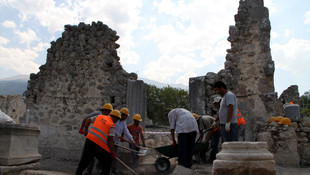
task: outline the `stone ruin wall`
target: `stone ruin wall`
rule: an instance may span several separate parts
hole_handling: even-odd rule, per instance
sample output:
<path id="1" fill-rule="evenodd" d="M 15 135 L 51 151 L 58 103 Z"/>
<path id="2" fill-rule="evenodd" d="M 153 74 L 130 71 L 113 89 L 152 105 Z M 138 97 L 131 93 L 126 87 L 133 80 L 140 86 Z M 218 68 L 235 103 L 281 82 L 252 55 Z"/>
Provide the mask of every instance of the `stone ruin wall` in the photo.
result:
<path id="1" fill-rule="evenodd" d="M 276 132 L 285 132 L 292 137 L 288 138 L 285 134 L 271 134 L 271 128 L 266 121 L 272 116 L 284 116 L 284 111 L 283 104 L 291 102 L 299 104 L 299 99 L 298 86 L 293 85 L 283 92 L 279 98 L 277 92 L 274 91 L 274 72 L 275 68 L 270 51 L 270 33 L 271 27 L 269 19 L 268 9 L 264 5 L 263 0 L 240 0 L 239 5 L 238 12 L 235 16 L 235 25 L 229 27 L 229 35 L 228 40 L 231 44 L 231 48 L 227 50 L 225 68 L 217 73 L 209 72 L 204 76 L 191 78 L 189 86 L 190 102 L 191 110 L 200 114 L 213 114 L 217 111 L 215 110 L 212 103 L 214 98 L 217 94 L 214 88 L 214 83 L 220 80 L 225 82 L 229 90 L 236 94 L 238 101 L 238 107 L 245 118 L 246 124 L 242 131 L 240 140 L 252 141 L 265 140 L 273 140 L 269 145 L 271 151 L 275 154 L 277 162 L 288 165 L 298 166 L 300 157 L 301 158 L 310 162 L 310 156 L 303 153 L 309 151 L 310 141 L 309 143 L 310 136 L 306 129 L 296 129 L 299 128 L 308 128 L 307 122 L 293 122 L 293 129 L 281 129 L 281 125 L 276 127 Z M 271 137 L 267 139 L 259 134 L 267 131 Z M 287 153 L 288 149 L 291 153 L 291 159 Z M 289 162 L 278 161 L 282 158 Z"/>
<path id="2" fill-rule="evenodd" d="M 16 123 L 20 123 L 20 117 L 25 115 L 26 111 L 26 105 L 22 96 L 18 95 L 10 95 L 6 96 L 0 95 L 0 110 L 12 118 Z"/>
<path id="3" fill-rule="evenodd" d="M 115 42 L 120 38 L 116 34 L 116 32 L 101 22 L 93 22 L 91 25 L 82 23 L 78 25 L 66 25 L 61 37 L 51 43 L 51 47 L 47 51 L 47 57 L 46 64 L 40 67 L 40 71 L 36 74 L 31 74 L 27 89 L 25 93 L 25 101 L 28 109 L 30 109 L 30 122 L 38 125 L 41 131 L 39 143 L 39 150 L 43 157 L 47 157 L 78 160 L 86 138 L 78 133 L 82 120 L 91 112 L 99 109 L 104 103 L 111 103 L 115 109 L 120 109 L 126 105 L 126 90 L 128 80 L 136 80 L 138 75 L 127 73 L 120 64 L 116 49 L 120 47 Z"/>

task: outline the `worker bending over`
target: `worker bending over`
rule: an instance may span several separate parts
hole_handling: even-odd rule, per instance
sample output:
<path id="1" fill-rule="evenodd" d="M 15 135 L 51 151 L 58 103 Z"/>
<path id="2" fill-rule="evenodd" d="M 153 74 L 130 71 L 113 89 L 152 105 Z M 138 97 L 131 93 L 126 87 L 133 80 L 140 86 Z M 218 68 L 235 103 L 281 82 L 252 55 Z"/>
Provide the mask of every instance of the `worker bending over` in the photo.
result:
<path id="1" fill-rule="evenodd" d="M 91 160 L 95 157 L 98 159 L 102 169 L 101 175 L 109 175 L 111 166 L 112 158 L 114 159 L 116 158 L 116 154 L 114 150 L 114 142 L 113 142 L 115 134 L 115 123 L 121 118 L 119 110 L 114 110 L 108 115 L 99 115 L 86 120 L 85 125 L 84 135 L 86 135 L 86 139 L 81 159 L 78 166 L 76 173 L 77 175 L 81 175 L 88 165 Z M 94 123 L 93 124 L 89 131 L 88 130 L 90 123 Z"/>

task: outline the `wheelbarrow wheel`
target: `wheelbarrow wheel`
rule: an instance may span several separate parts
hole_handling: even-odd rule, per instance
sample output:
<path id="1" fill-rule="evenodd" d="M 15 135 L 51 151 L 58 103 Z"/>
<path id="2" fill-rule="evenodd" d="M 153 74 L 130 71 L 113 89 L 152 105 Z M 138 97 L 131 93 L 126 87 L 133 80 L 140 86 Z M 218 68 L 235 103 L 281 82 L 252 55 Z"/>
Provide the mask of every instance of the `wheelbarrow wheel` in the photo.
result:
<path id="1" fill-rule="evenodd" d="M 169 159 L 168 159 L 164 157 L 159 157 L 155 162 L 155 166 L 156 170 L 161 171 L 166 171 L 170 169 L 170 163 Z"/>

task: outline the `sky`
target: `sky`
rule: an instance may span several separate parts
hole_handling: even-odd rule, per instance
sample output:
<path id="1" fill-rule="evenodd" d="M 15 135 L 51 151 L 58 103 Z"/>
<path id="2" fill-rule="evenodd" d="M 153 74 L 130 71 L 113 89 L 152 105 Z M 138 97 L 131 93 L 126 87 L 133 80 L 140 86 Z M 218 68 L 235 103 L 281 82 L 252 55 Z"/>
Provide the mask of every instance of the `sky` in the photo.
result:
<path id="1" fill-rule="evenodd" d="M 0 0 L 0 79 L 22 74 L 38 73 L 40 66 L 46 63 L 46 54 L 51 42 L 59 38 L 64 30 L 64 25 L 78 25 L 81 21 L 90 24 L 94 21 L 101 21 L 115 31 L 120 38 L 117 42 L 120 46 L 118 53 L 123 68 L 129 73 L 137 73 L 139 77 L 170 84 L 183 84 L 188 86 L 189 77 L 203 76 L 210 72 L 218 73 L 224 66 L 226 50 L 230 48 L 230 44 L 227 40 L 229 25 L 235 25 L 234 18 L 239 5 L 239 0 L 115 0 L 109 1 L 105 0 Z M 275 90 L 279 95 L 291 85 L 298 85 L 300 96 L 310 89 L 310 0 L 265 0 L 264 5 L 268 8 L 271 25 L 271 54 L 276 67 L 274 76 Z"/>

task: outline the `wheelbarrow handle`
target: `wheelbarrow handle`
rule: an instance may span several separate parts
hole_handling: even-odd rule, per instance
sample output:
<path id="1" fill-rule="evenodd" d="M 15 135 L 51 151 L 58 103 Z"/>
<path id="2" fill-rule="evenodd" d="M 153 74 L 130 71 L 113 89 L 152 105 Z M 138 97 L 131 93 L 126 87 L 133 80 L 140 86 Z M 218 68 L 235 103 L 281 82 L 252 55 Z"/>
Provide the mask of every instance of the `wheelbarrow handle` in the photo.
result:
<path id="1" fill-rule="evenodd" d="M 118 162 L 119 162 L 129 170 L 133 173 L 133 174 L 138 175 L 137 173 L 128 166 L 122 161 L 117 157 L 115 157 Z"/>

